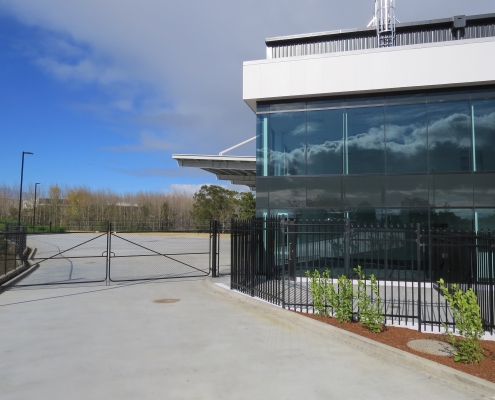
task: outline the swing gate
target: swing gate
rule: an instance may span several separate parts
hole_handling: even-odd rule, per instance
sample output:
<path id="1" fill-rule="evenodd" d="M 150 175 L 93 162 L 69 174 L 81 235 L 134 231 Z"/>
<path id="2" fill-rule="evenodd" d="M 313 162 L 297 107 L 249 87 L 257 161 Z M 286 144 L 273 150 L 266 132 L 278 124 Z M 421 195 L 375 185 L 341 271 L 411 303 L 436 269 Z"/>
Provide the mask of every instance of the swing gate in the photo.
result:
<path id="1" fill-rule="evenodd" d="M 33 266 L 7 284 L 13 286 L 24 286 L 70 284 L 105 282 L 120 282 L 144 280 L 188 278 L 204 277 L 210 274 L 212 261 L 215 257 L 215 241 L 212 236 L 213 228 L 213 221 L 207 229 L 190 230 L 186 232 L 114 232 L 110 223 L 105 231 L 27 234 L 27 245 L 32 251 L 28 261 Z"/>

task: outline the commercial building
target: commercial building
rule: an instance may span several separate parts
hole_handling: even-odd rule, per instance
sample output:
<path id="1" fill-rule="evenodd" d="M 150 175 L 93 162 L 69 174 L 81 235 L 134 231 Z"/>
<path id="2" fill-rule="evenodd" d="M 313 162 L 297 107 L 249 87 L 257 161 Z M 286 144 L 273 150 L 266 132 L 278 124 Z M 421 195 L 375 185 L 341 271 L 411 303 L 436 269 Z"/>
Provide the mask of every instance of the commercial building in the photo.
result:
<path id="1" fill-rule="evenodd" d="M 359 224 L 399 225 L 420 223 L 424 228 L 486 229 L 495 227 L 495 13 L 410 23 L 395 23 L 395 15 L 382 32 L 378 19 L 374 27 L 271 38 L 266 40 L 267 59 L 243 62 L 243 99 L 256 114 L 257 153 L 256 158 L 256 179 L 257 211 L 259 215 L 282 215 L 302 219 L 349 218 Z"/>

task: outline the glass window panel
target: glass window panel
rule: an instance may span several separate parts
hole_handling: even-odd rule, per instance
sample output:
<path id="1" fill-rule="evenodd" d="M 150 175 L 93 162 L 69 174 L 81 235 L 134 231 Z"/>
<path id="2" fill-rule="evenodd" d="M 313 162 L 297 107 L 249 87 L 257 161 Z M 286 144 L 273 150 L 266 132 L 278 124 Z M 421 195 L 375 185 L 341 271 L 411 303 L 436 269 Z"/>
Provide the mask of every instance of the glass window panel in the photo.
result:
<path id="1" fill-rule="evenodd" d="M 259 209 L 268 208 L 269 206 L 269 178 L 259 178 L 259 176 L 256 180 L 256 208 Z"/>
<path id="2" fill-rule="evenodd" d="M 307 110 L 314 109 L 337 108 L 344 108 L 345 106 L 345 100 L 342 98 L 338 99 L 332 99 L 313 101 L 307 103 Z"/>
<path id="3" fill-rule="evenodd" d="M 431 92 L 427 94 L 427 99 L 428 103 L 437 102 L 441 102 L 457 100 L 466 100 L 470 99 L 471 92 L 468 88 L 464 90 L 438 91 Z"/>
<path id="4" fill-rule="evenodd" d="M 348 211 L 348 215 L 351 221 L 351 224 L 355 227 L 361 227 L 373 225 L 384 225 L 386 220 L 386 209 L 366 207 L 367 208 L 352 209 Z"/>
<path id="5" fill-rule="evenodd" d="M 307 178 L 307 203 L 308 207 L 342 207 L 342 189 L 341 176 L 337 177 L 311 178 Z"/>
<path id="6" fill-rule="evenodd" d="M 409 93 L 411 94 L 393 95 L 387 95 L 385 98 L 385 104 L 389 105 L 398 104 L 405 104 L 422 103 L 426 103 L 426 93 Z"/>
<path id="7" fill-rule="evenodd" d="M 347 109 L 347 141 L 348 173 L 353 174 L 384 173 L 385 169 L 384 138 L 384 107 L 370 107 L 366 108 Z"/>
<path id="8" fill-rule="evenodd" d="M 345 205 L 349 207 L 379 207 L 384 205 L 385 192 L 384 183 L 384 177 L 380 176 L 354 177 L 355 176 L 343 176 L 343 184 L 345 195 Z"/>
<path id="9" fill-rule="evenodd" d="M 385 107 L 385 116 L 386 124 L 385 128 L 386 146 L 386 168 L 388 173 L 427 172 L 427 144 L 426 121 L 426 104 L 391 106 Z"/>
<path id="10" fill-rule="evenodd" d="M 260 113 L 266 112 L 270 112 L 270 104 L 257 104 L 257 112 Z"/>
<path id="11" fill-rule="evenodd" d="M 291 207 L 295 208 L 302 207 L 306 207 L 306 178 L 299 178 L 286 177 L 282 178 L 270 178 L 270 187 L 269 202 L 270 208 L 282 208 Z"/>
<path id="12" fill-rule="evenodd" d="M 491 207 L 495 206 L 495 174 L 473 174 L 474 190 L 474 205 L 480 207 Z"/>
<path id="13" fill-rule="evenodd" d="M 256 217 L 265 217 L 269 215 L 269 210 L 267 209 L 257 209 L 256 212 Z"/>
<path id="14" fill-rule="evenodd" d="M 334 174 L 342 174 L 343 170 L 343 128 L 344 114 L 343 110 L 327 110 L 323 111 L 315 111 L 307 112 L 307 175 Z"/>
<path id="15" fill-rule="evenodd" d="M 495 98 L 495 88 L 491 87 L 492 88 L 488 88 L 471 90 L 471 99 L 482 99 Z"/>
<path id="16" fill-rule="evenodd" d="M 262 114 L 256 116 L 256 171 L 257 177 L 262 177 L 268 175 L 268 136 L 269 114 Z"/>
<path id="17" fill-rule="evenodd" d="M 415 229 L 418 222 L 422 228 L 428 228 L 428 209 L 422 209 L 407 208 L 403 209 L 387 209 L 387 226 L 394 228 L 401 228 L 406 227 Z"/>
<path id="18" fill-rule="evenodd" d="M 276 113 L 270 115 L 269 130 L 270 139 L 269 170 L 270 175 L 276 176 L 293 175 L 306 175 L 306 112 L 295 112 L 293 113 Z"/>
<path id="19" fill-rule="evenodd" d="M 475 151 L 476 171 L 495 171 L 495 100 L 483 100 L 479 101 L 473 101 L 472 106 L 474 125 Z"/>
<path id="20" fill-rule="evenodd" d="M 447 102 L 443 103 L 428 104 L 427 110 L 428 116 L 428 137 L 429 159 L 429 172 L 435 172 L 460 171 L 471 171 L 471 114 L 469 102 Z"/>
<path id="21" fill-rule="evenodd" d="M 486 231 L 488 230 L 495 231 L 495 209 L 475 209 L 475 230 L 482 230 Z"/>
<path id="22" fill-rule="evenodd" d="M 270 215 L 271 217 L 275 217 L 289 219 L 293 219 L 296 221 L 300 221 L 304 220 L 306 215 L 305 210 L 299 209 L 296 210 L 292 209 L 285 209 L 281 208 L 283 209 L 270 209 Z"/>
<path id="23" fill-rule="evenodd" d="M 303 110 L 306 109 L 306 103 L 304 102 L 291 102 L 289 103 L 285 103 L 271 104 L 270 107 L 270 112 L 281 111 Z"/>
<path id="24" fill-rule="evenodd" d="M 432 209 L 430 215 L 431 223 L 431 227 L 435 229 L 469 230 L 473 229 L 473 209 L 453 209 L 447 208 L 445 209 Z"/>
<path id="25" fill-rule="evenodd" d="M 309 220 L 343 220 L 345 217 L 345 212 L 341 209 L 306 209 L 306 215 Z"/>
<path id="26" fill-rule="evenodd" d="M 406 176 L 388 175 L 386 178 L 386 204 L 390 207 L 429 207 L 428 192 L 428 175 L 412 175 Z"/>
<path id="27" fill-rule="evenodd" d="M 430 202 L 437 207 L 473 207 L 473 179 L 472 174 L 443 174 L 441 175 L 430 175 Z"/>
<path id="28" fill-rule="evenodd" d="M 369 105 L 373 105 L 384 104 L 384 97 L 382 96 L 370 96 L 368 97 L 351 97 L 346 99 L 346 106 L 351 107 L 364 106 Z"/>

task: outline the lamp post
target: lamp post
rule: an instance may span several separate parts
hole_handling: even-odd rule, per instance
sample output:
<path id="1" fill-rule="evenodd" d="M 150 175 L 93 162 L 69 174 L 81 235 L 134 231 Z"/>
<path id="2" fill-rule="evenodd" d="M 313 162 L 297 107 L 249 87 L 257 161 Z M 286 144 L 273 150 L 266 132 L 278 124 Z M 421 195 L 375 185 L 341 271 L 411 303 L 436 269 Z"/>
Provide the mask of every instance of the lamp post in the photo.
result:
<path id="1" fill-rule="evenodd" d="M 24 152 L 23 150 L 22 155 L 22 161 L 21 172 L 20 191 L 19 207 L 18 214 L 18 226 L 20 226 L 21 214 L 22 200 L 22 196 L 23 178 L 24 160 L 24 156 L 25 154 L 29 154 L 31 155 L 35 153 L 29 152 Z"/>
<path id="2" fill-rule="evenodd" d="M 33 218 L 33 225 L 36 225 L 36 209 L 37 191 L 37 185 L 40 185 L 40 183 L 35 183 L 35 192 L 34 201 Z"/>

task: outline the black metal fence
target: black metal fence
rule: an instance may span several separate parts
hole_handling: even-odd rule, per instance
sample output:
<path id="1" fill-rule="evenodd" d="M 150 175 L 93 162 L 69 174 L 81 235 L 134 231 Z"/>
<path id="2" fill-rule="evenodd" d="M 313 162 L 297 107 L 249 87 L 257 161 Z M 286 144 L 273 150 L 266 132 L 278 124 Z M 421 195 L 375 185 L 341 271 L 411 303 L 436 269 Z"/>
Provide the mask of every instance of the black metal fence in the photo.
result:
<path id="1" fill-rule="evenodd" d="M 117 282 L 177 278 L 205 277 L 210 273 L 213 255 L 218 256 L 212 248 L 214 225 L 219 233 L 220 225 L 213 221 L 204 226 L 169 232 L 150 231 L 139 225 L 135 230 L 118 232 L 111 223 L 87 223 L 78 230 L 59 232 L 27 232 L 25 227 L 18 228 L 10 225 L 0 232 L 0 248 L 4 265 L 0 265 L 7 272 L 22 265 L 23 252 L 27 245 L 36 250 L 31 257 L 32 266 L 21 276 L 6 284 L 13 286 L 26 286 L 72 284 L 104 282 Z M 217 233 L 215 237 L 218 243 L 221 234 Z"/>
<path id="2" fill-rule="evenodd" d="M 385 317 L 389 322 L 414 326 L 420 330 L 440 328 L 440 324 L 455 325 L 450 308 L 439 290 L 437 282 L 442 277 L 448 286 L 455 283 L 463 289 L 472 288 L 477 295 L 485 328 L 490 331 L 495 327 L 494 314 L 494 258 L 495 236 L 490 232 L 422 231 L 419 226 L 389 227 L 357 226 L 346 220 L 301 222 L 259 218 L 250 220 L 232 222 L 231 235 L 231 247 L 232 267 L 231 288 L 263 299 L 288 309 L 309 313 L 314 312 L 313 301 L 306 272 L 329 270 L 332 281 L 343 274 L 357 285 L 355 268 L 359 266 L 368 278 L 372 273 L 377 278 Z"/>
<path id="3" fill-rule="evenodd" d="M 26 237 L 27 235 L 25 227 L 19 227 L 11 225 L 5 225 L 0 233 L 0 276 L 5 275 L 23 266 L 25 250 L 26 250 Z"/>

